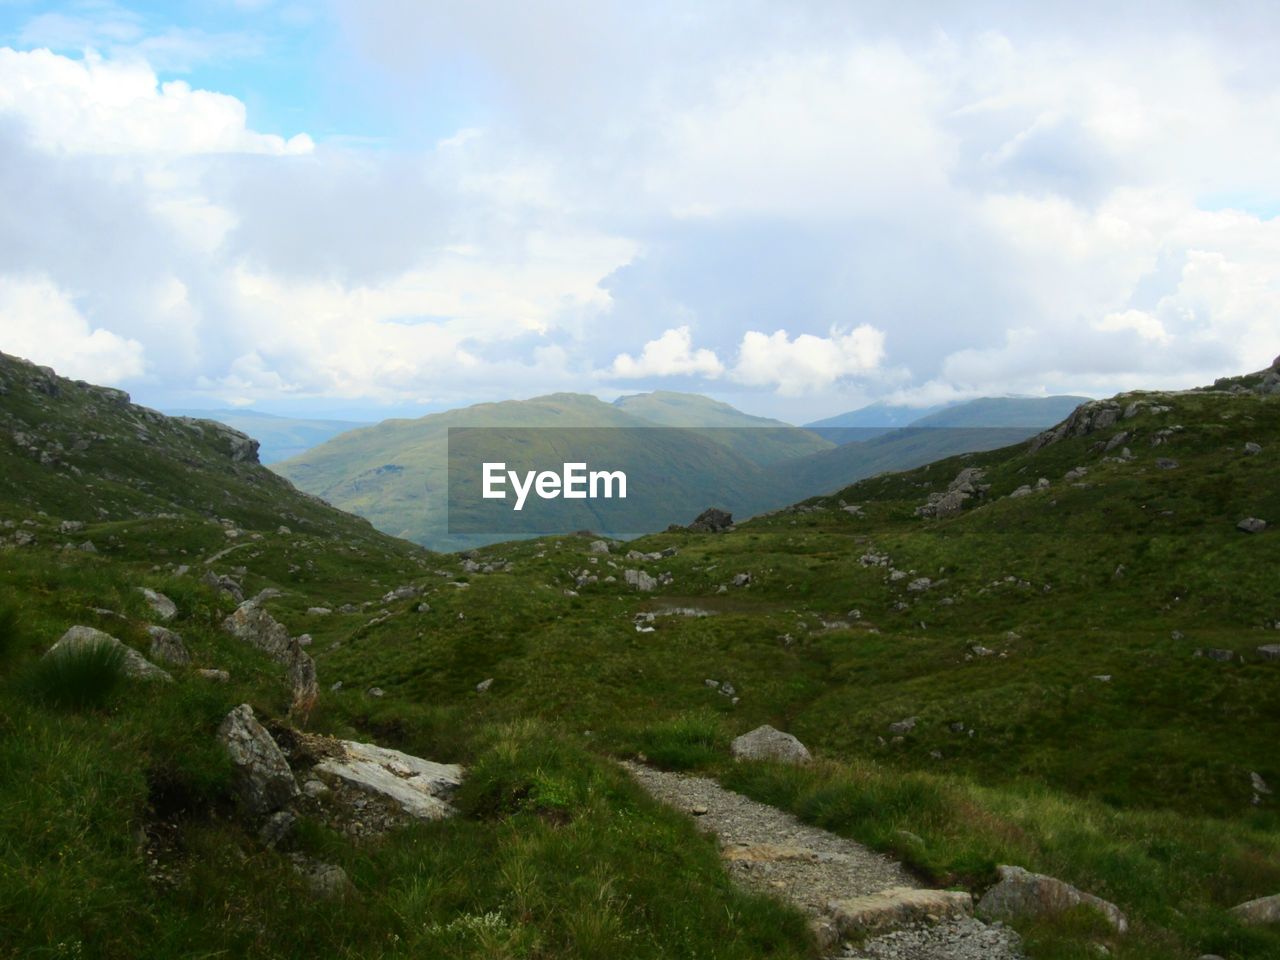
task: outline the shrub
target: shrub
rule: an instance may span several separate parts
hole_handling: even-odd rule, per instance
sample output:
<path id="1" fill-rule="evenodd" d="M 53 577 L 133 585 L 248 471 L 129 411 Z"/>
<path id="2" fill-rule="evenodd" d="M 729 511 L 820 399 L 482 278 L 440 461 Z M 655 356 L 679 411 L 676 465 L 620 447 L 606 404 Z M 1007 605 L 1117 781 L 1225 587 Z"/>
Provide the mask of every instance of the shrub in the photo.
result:
<path id="1" fill-rule="evenodd" d="M 30 675 L 29 687 L 36 699 L 49 704 L 76 709 L 94 708 L 103 705 L 124 676 L 124 652 L 119 646 L 105 642 L 91 642 L 58 649 L 48 654 L 36 663 Z"/>

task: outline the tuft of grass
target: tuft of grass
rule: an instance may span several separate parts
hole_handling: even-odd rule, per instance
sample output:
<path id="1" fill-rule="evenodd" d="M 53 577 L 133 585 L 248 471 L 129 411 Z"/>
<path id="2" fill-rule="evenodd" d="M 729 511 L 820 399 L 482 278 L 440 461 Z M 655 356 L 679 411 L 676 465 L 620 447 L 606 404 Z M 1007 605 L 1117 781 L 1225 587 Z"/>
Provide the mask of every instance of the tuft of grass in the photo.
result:
<path id="1" fill-rule="evenodd" d="M 107 701 L 124 677 L 124 653 L 118 646 L 105 642 L 92 642 L 58 649 L 41 658 L 32 668 L 28 680 L 28 689 L 37 700 L 50 705 L 72 709 L 92 709 L 100 707 Z"/>
<path id="2" fill-rule="evenodd" d="M 666 769 L 687 770 L 710 765 L 726 756 L 729 739 L 718 716 L 709 711 L 704 710 L 680 715 L 642 730 L 637 737 L 640 748 L 649 762 Z"/>
<path id="3" fill-rule="evenodd" d="M 12 654 L 18 642 L 20 634 L 20 627 L 17 612 L 13 607 L 5 606 L 0 606 L 0 665 L 6 663 Z"/>

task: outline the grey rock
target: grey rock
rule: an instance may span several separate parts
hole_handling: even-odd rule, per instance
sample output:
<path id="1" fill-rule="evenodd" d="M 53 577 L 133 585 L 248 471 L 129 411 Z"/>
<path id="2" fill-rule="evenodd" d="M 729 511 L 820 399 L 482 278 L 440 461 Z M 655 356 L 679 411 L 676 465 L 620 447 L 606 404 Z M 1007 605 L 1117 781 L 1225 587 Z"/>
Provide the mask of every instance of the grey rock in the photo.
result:
<path id="1" fill-rule="evenodd" d="M 972 911 L 972 898 L 968 892 L 898 887 L 856 898 L 830 903 L 828 910 L 841 936 L 875 933 L 922 921 L 936 922 L 940 919 L 968 916 Z"/>
<path id="2" fill-rule="evenodd" d="M 734 739 L 731 743 L 730 751 L 735 760 L 767 760 L 790 764 L 808 764 L 812 758 L 806 747 L 793 735 L 780 731 L 769 725 L 763 725 Z"/>
<path id="3" fill-rule="evenodd" d="M 1263 795 L 1269 795 L 1273 792 L 1258 772 L 1250 772 L 1250 784 L 1253 791 L 1258 794 Z"/>
<path id="4" fill-rule="evenodd" d="M 306 613 L 311 616 L 327 616 L 332 613 L 332 609 L 327 607 L 317 606 L 307 608 Z"/>
<path id="5" fill-rule="evenodd" d="M 1196 656 L 1202 657 L 1217 662 L 1232 662 L 1235 658 L 1234 651 L 1228 649 L 1214 648 L 1205 648 L 1196 650 Z"/>
<path id="6" fill-rule="evenodd" d="M 367 695 L 373 698 L 382 698 L 385 694 L 381 687 L 374 686 L 369 688 L 366 692 Z"/>
<path id="7" fill-rule="evenodd" d="M 1244 446 L 1244 452 L 1249 455 L 1256 455 L 1261 453 L 1263 448 L 1257 442 L 1247 442 Z"/>
<path id="8" fill-rule="evenodd" d="M 1177 469 L 1179 466 L 1179 462 L 1175 460 L 1167 458 L 1157 458 L 1156 463 L 1157 467 L 1164 470 L 1168 470 Z"/>
<path id="9" fill-rule="evenodd" d="M 146 587 L 139 587 L 138 589 L 142 594 L 156 616 L 165 621 L 172 620 L 178 613 L 176 604 L 169 598 L 163 594 Z"/>
<path id="10" fill-rule="evenodd" d="M 168 673 L 116 638 L 104 632 L 88 626 L 77 625 L 68 629 L 56 643 L 46 652 L 45 657 L 63 651 L 103 645 L 120 650 L 123 655 L 123 671 L 126 676 L 138 679 L 148 680 L 171 681 L 172 677 Z"/>
<path id="11" fill-rule="evenodd" d="M 1261 519 L 1251 517 L 1241 520 L 1237 525 L 1237 530 L 1251 534 L 1255 534 L 1264 531 L 1267 527 L 1267 522 Z"/>
<path id="12" fill-rule="evenodd" d="M 228 576 L 216 574 L 212 571 L 206 571 L 200 579 L 201 583 L 217 591 L 226 593 L 238 602 L 244 602 L 243 588 L 235 580 Z"/>
<path id="13" fill-rule="evenodd" d="M 191 657 L 180 635 L 163 627 L 156 625 L 151 625 L 146 628 L 151 638 L 149 653 L 152 660 L 179 666 L 186 666 L 190 664 Z"/>
<path id="14" fill-rule="evenodd" d="M 270 850 L 287 844 L 292 837 L 297 824 L 297 817 L 292 813 L 286 810 L 280 810 L 270 815 L 259 830 L 259 839 Z"/>
<path id="15" fill-rule="evenodd" d="M 231 758 L 236 771 L 235 785 L 238 798 L 244 807 L 253 814 L 262 815 L 279 809 L 299 795 L 298 787 L 287 761 L 272 737 L 257 720 L 250 704 L 242 704 L 230 711 L 219 727 L 218 736 Z"/>
<path id="16" fill-rule="evenodd" d="M 337 741 L 338 752 L 326 756 L 314 767 L 315 771 L 340 780 L 353 787 L 396 804 L 407 814 L 416 818 L 433 820 L 442 819 L 456 812 L 447 801 L 462 783 L 463 768 L 454 764 L 440 764 L 379 746 L 351 741 Z"/>
<path id="17" fill-rule="evenodd" d="M 1261 659 L 1267 661 L 1280 661 L 1280 644 L 1268 644 L 1257 647 L 1256 652 Z"/>
<path id="18" fill-rule="evenodd" d="M 990 487 L 981 483 L 985 478 L 985 472 L 982 468 L 970 467 L 961 470 L 944 492 L 930 494 L 925 504 L 915 510 L 918 516 L 940 519 L 958 515 L 969 500 L 984 495 Z"/>
<path id="19" fill-rule="evenodd" d="M 1280 893 L 1252 900 L 1233 907 L 1230 912 L 1246 925 L 1254 926 L 1280 924 Z"/>
<path id="20" fill-rule="evenodd" d="M 735 587 L 744 587 L 752 584 L 752 574 L 744 572 L 734 575 L 731 579 L 731 585 Z"/>
<path id="21" fill-rule="evenodd" d="M 918 723 L 918 717 L 913 716 L 900 721 L 889 724 L 889 730 L 896 735 L 904 735 L 912 731 Z"/>
<path id="22" fill-rule="evenodd" d="M 230 681 L 230 674 L 225 670 L 213 668 L 203 668 L 196 671 L 197 675 L 212 682 L 222 683 L 226 683 Z"/>
<path id="23" fill-rule="evenodd" d="M 490 677 L 477 683 L 475 688 L 477 693 L 485 693 L 491 688 L 494 682 L 494 678 Z"/>
<path id="24" fill-rule="evenodd" d="M 327 784 L 320 780 L 312 778 L 307 780 L 302 786 L 302 791 L 304 795 L 311 799 L 317 799 L 330 793 L 331 791 Z"/>
<path id="25" fill-rule="evenodd" d="M 604 540 L 593 540 L 589 546 L 589 553 L 601 555 L 610 553 L 610 547 L 608 542 Z"/>
<path id="26" fill-rule="evenodd" d="M 977 915 L 987 919 L 1007 920 L 1060 913 L 1082 905 L 1086 905 L 1098 910 L 1116 931 L 1122 933 L 1128 929 L 1127 919 L 1120 909 L 1111 903 L 1055 878 L 1030 872 L 1018 866 L 1002 865 L 997 868 L 1000 880 L 984 894 L 977 904 Z"/>
<path id="27" fill-rule="evenodd" d="M 733 521 L 731 513 L 715 508 L 709 508 L 698 515 L 692 523 L 688 525 L 687 530 L 694 532 L 700 532 L 719 533 L 733 529 Z"/>
<path id="28" fill-rule="evenodd" d="M 633 569 L 628 569 L 624 571 L 624 581 L 642 592 L 651 592 L 657 588 L 657 580 L 643 570 Z"/>
<path id="29" fill-rule="evenodd" d="M 345 871 L 340 866 L 320 862 L 295 854 L 291 858 L 294 869 L 304 878 L 312 894 L 320 899 L 338 899 L 354 893 L 354 887 Z"/>

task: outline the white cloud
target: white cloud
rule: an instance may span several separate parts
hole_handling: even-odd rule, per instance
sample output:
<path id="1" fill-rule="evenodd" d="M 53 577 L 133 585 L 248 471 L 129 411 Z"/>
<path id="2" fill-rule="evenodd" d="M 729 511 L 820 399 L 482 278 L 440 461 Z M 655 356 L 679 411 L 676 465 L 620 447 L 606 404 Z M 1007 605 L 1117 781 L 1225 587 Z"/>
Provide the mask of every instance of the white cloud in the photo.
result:
<path id="1" fill-rule="evenodd" d="M 0 276 L 0 350 L 54 368 L 62 375 L 102 384 L 115 384 L 141 374 L 145 367 L 143 345 L 136 340 L 124 338 L 107 329 L 93 328 L 68 297 L 45 277 L 18 277 Z"/>
<path id="2" fill-rule="evenodd" d="M 314 144 L 305 133 L 288 138 L 254 132 L 247 127 L 245 105 L 233 96 L 192 88 L 183 81 L 161 82 L 146 62 L 105 60 L 91 51 L 80 61 L 44 50 L 20 51 L 0 47 L 0 113 L 21 119 L 29 129 L 32 142 L 39 148 L 73 153 L 174 155 L 217 153 L 301 154 L 311 152 Z"/>
<path id="3" fill-rule="evenodd" d="M 1158 318 L 1147 312 L 1140 310 L 1131 309 L 1120 312 L 1109 313 L 1093 324 L 1095 329 L 1108 332 L 1131 330 L 1139 335 L 1143 340 L 1165 343 L 1169 341 L 1169 335 Z"/>
<path id="4" fill-rule="evenodd" d="M 775 386 L 781 394 L 794 395 L 822 389 L 843 378 L 870 374 L 877 369 L 884 357 L 884 332 L 864 324 L 846 333 L 833 329 L 828 338 L 802 334 L 791 340 L 785 330 L 779 330 L 770 335 L 750 330 L 742 338 L 736 363 L 731 372 L 732 380 L 754 386 Z"/>
<path id="5" fill-rule="evenodd" d="M 609 373 L 615 379 L 636 379 L 648 377 L 685 376 L 698 375 L 714 379 L 723 373 L 724 366 L 713 351 L 706 349 L 693 349 L 691 331 L 688 325 L 665 330 L 660 337 L 645 344 L 638 360 L 627 353 L 619 354 L 614 360 Z"/>

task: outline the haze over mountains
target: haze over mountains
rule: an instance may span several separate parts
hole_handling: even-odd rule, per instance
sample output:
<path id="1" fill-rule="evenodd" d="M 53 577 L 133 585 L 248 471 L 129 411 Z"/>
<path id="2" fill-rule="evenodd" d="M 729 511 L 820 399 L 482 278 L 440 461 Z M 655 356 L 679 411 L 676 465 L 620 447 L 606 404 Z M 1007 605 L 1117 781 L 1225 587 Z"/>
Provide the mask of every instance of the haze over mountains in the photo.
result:
<path id="1" fill-rule="evenodd" d="M 829 491 L 875 473 L 917 466 L 951 454 L 990 449 L 1012 443 L 1060 420 L 1085 397 L 989 398 L 923 410 L 918 422 L 898 428 L 825 427 L 830 436 L 775 420 L 754 416 L 701 395 L 663 391 L 622 397 L 610 404 L 586 394 L 559 393 L 527 400 L 477 405 L 411 420 L 397 419 L 343 433 L 273 467 L 300 488 L 370 520 L 380 530 L 437 549 L 456 549 L 507 538 L 449 535 L 447 529 L 448 431 L 451 427 L 520 428 L 628 428 L 599 449 L 599 466 L 625 462 L 639 465 L 648 482 L 632 489 L 637 511 L 649 524 L 639 531 L 660 529 L 713 505 L 746 517 Z M 846 424 L 905 416 L 896 408 L 881 408 L 870 413 L 855 411 L 835 420 Z M 545 466 L 559 466 L 554 444 L 545 438 Z M 685 428 L 661 432 L 661 445 L 654 427 Z M 594 526 L 590 513 L 583 513 L 583 526 Z"/>

